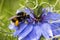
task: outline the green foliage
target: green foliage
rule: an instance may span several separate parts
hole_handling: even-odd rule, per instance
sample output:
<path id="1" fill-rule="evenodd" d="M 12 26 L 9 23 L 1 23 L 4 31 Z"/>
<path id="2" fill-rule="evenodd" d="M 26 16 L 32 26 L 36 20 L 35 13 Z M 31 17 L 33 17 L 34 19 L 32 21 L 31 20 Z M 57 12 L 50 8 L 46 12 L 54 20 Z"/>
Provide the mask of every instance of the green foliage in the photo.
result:
<path id="1" fill-rule="evenodd" d="M 11 30 L 8 29 L 8 26 L 10 22 L 8 19 L 12 16 L 15 15 L 17 9 L 21 8 L 21 7 L 27 6 L 27 7 L 33 8 L 36 5 L 36 1 L 35 0 L 27 0 L 30 1 L 28 3 L 26 3 L 27 1 L 26 0 L 0 0 L 0 40 L 17 40 L 18 39 L 13 37 L 13 36 L 11 36 L 11 34 L 9 34 L 10 32 L 12 32 Z M 55 5 L 55 4 L 57 0 L 37 0 L 39 5 L 43 2 L 49 3 L 49 5 L 51 5 L 54 6 L 54 8 L 56 12 L 60 12 L 60 2 L 59 2 L 60 0 L 58 1 L 58 3 Z M 44 4 L 41 6 L 46 7 L 47 4 L 44 3 Z M 35 10 L 36 11 L 36 9 Z M 2 32 L 2 31 L 4 31 Z M 6 32 L 8 32 L 6 33 Z M 30 3 L 29 3 L 30 2 Z M 54 5 L 55 5 L 55 6 Z M 35 12 L 36 13 L 36 12 Z M 8 34 L 7 34 L 8 33 Z"/>

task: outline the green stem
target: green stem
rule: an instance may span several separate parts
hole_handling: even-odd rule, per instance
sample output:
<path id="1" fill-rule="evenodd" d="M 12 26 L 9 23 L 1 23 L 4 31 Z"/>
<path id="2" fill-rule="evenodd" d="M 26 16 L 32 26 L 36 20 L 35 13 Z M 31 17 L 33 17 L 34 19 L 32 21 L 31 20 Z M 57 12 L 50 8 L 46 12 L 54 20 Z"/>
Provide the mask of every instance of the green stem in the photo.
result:
<path id="1" fill-rule="evenodd" d="M 43 2 L 39 5 L 42 6 L 44 4 L 46 4 L 50 6 L 52 6 L 52 5 L 46 2 Z"/>
<path id="2" fill-rule="evenodd" d="M 54 9 L 55 7 L 59 1 L 60 0 L 57 0 L 55 4 L 53 5 Z"/>
<path id="3" fill-rule="evenodd" d="M 1 14 L 4 2 L 4 0 L 2 0 L 0 8 L 0 14 Z"/>

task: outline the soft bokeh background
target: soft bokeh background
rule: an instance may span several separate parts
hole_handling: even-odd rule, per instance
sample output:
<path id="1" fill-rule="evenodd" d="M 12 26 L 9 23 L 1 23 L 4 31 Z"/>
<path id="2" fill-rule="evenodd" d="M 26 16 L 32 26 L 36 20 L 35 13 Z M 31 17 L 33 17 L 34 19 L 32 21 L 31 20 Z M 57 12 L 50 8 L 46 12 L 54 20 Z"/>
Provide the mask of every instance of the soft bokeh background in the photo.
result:
<path id="1" fill-rule="evenodd" d="M 13 31 L 12 31 L 8 29 L 8 25 L 9 25 L 10 21 L 8 20 L 11 16 L 15 15 L 17 9 L 21 8 L 25 6 L 28 5 L 28 7 L 33 8 L 36 5 L 36 0 L 0 0 L 0 40 L 17 40 L 18 39 L 12 36 L 12 33 Z M 47 2 L 42 5 L 44 7 L 46 7 L 46 5 L 48 6 L 51 5 L 52 7 L 54 7 L 54 12 L 57 12 L 60 13 L 60 0 L 37 0 L 38 1 L 38 3 L 40 5 L 42 4 L 42 2 Z M 30 3 L 27 3 L 27 2 L 30 2 Z M 46 4 L 47 3 L 47 4 Z"/>

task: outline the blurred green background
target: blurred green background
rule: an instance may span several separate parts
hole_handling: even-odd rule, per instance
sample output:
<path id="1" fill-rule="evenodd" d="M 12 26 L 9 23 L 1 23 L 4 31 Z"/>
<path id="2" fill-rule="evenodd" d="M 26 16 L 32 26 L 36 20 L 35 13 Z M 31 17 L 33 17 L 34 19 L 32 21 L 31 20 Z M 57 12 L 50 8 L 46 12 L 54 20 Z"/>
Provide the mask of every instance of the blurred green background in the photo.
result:
<path id="1" fill-rule="evenodd" d="M 36 5 L 36 0 L 0 0 L 0 40 L 17 40 L 17 38 L 15 38 L 12 36 L 12 34 L 11 34 L 13 31 L 12 31 L 8 29 L 8 25 L 9 25 L 10 21 L 8 20 L 11 16 L 15 15 L 17 9 L 21 8 L 27 5 L 28 7 L 30 7 L 30 8 L 34 8 L 34 6 Z M 42 5 L 43 7 L 46 7 L 46 5 L 48 6 L 50 5 L 54 7 L 54 12 L 57 12 L 60 13 L 60 0 L 37 0 L 38 4 L 41 5 L 43 2 L 47 2 Z M 27 2 L 30 2 L 30 3 L 27 3 Z M 45 4 L 48 3 L 48 4 Z M 49 5 L 48 5 L 49 4 Z"/>

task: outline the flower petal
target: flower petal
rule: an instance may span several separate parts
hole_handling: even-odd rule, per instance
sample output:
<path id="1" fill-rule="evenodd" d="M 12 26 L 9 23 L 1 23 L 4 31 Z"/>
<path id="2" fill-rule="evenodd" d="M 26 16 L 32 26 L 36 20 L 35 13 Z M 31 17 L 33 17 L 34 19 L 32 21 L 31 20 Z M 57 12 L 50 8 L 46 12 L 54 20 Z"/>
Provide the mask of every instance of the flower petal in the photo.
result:
<path id="1" fill-rule="evenodd" d="M 52 23 L 51 26 L 52 31 L 54 36 L 59 35 L 60 35 L 60 23 L 59 22 L 57 23 Z"/>
<path id="2" fill-rule="evenodd" d="M 40 36 L 41 36 L 41 32 L 40 27 L 37 22 L 35 25 L 34 23 L 33 29 L 26 37 L 21 40 L 39 40 Z"/>
<path id="3" fill-rule="evenodd" d="M 41 23 L 35 23 L 34 28 L 35 31 L 37 36 L 37 39 L 39 39 L 41 35 Z"/>
<path id="4" fill-rule="evenodd" d="M 33 30 L 30 32 L 29 36 L 31 40 L 39 40 L 40 36 L 41 36 L 41 32 L 39 24 L 36 23 L 34 27 L 33 26 Z"/>
<path id="5" fill-rule="evenodd" d="M 37 36 L 35 30 L 34 29 L 23 39 L 27 40 L 28 39 L 33 40 L 37 40 Z"/>
<path id="6" fill-rule="evenodd" d="M 53 20 L 57 20 L 60 19 L 60 14 L 51 12 L 48 12 L 48 14 L 49 18 Z"/>
<path id="7" fill-rule="evenodd" d="M 59 20 L 60 18 L 60 14 L 51 12 L 45 13 L 48 14 L 43 16 L 44 19 L 42 19 L 48 21 L 53 20 Z"/>
<path id="8" fill-rule="evenodd" d="M 33 28 L 32 24 L 28 24 L 26 28 L 17 36 L 21 39 L 22 39 L 26 37 L 32 30 Z"/>
<path id="9" fill-rule="evenodd" d="M 50 36 L 53 37 L 53 32 L 52 34 L 51 26 L 47 23 L 43 23 L 41 27 L 42 33 L 42 34 L 45 38 L 49 38 Z"/>
<path id="10" fill-rule="evenodd" d="M 19 28 L 15 31 L 13 35 L 16 36 L 24 30 L 27 26 L 27 24 L 23 22 L 22 24 L 21 22 Z"/>

